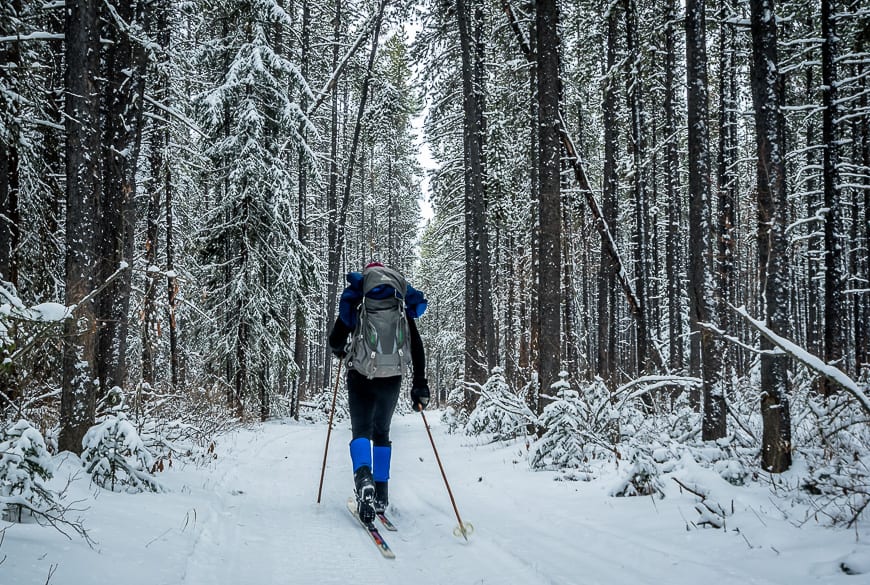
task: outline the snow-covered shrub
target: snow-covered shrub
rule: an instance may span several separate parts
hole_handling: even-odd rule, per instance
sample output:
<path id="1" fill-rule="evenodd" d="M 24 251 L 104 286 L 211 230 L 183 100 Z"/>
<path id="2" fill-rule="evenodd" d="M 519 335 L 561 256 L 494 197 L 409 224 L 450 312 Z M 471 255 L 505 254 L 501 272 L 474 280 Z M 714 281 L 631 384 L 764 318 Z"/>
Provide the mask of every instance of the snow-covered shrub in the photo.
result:
<path id="1" fill-rule="evenodd" d="M 741 486 L 745 484 L 751 474 L 749 469 L 740 461 L 736 459 L 721 459 L 714 464 L 714 470 L 725 480 L 735 486 Z"/>
<path id="2" fill-rule="evenodd" d="M 538 427 L 545 429 L 544 433 L 532 446 L 529 458 L 529 464 L 534 469 L 553 469 L 580 468 L 585 464 L 584 441 L 582 437 L 582 430 L 586 423 L 585 408 L 580 399 L 579 393 L 571 388 L 567 378 L 567 372 L 561 372 L 559 381 L 551 386 L 558 398 L 545 407 L 538 421 Z"/>
<path id="3" fill-rule="evenodd" d="M 160 492 L 164 489 L 151 473 L 154 458 L 141 439 L 135 428 L 122 412 L 116 416 L 108 416 L 105 420 L 90 428 L 83 439 L 83 447 L 82 460 L 94 483 L 112 491 L 126 491 L 132 493 L 144 491 Z"/>
<path id="4" fill-rule="evenodd" d="M 660 469 L 650 454 L 641 449 L 634 449 L 631 456 L 631 462 L 616 485 L 610 491 L 611 496 L 618 497 L 643 496 L 657 494 L 662 498 L 664 494 L 664 486 L 660 476 Z"/>
<path id="5" fill-rule="evenodd" d="M 464 428 L 468 421 L 468 417 L 466 411 L 463 409 L 458 409 L 453 406 L 447 406 L 444 411 L 440 419 L 443 424 L 448 434 L 455 434 L 460 428 Z"/>
<path id="6" fill-rule="evenodd" d="M 466 435 L 487 435 L 494 441 L 513 439 L 520 435 L 525 434 L 527 425 L 535 420 L 535 416 L 522 399 L 513 392 L 505 380 L 502 368 L 496 367 L 480 391 L 481 395 L 474 410 L 469 416 L 465 428 Z"/>
<path id="7" fill-rule="evenodd" d="M 458 412 L 464 410 L 465 402 L 465 388 L 462 380 L 457 380 L 456 384 L 452 388 L 448 393 L 447 400 L 447 405 L 454 408 Z"/>
<path id="8" fill-rule="evenodd" d="M 829 397 L 826 402 L 822 396 L 812 395 L 805 398 L 808 409 L 797 422 L 793 437 L 793 442 L 806 467 L 799 486 L 803 494 L 798 498 L 808 501 L 814 510 L 814 516 L 828 518 L 832 523 L 849 525 L 870 514 L 870 425 L 865 414 L 855 401 L 844 395 Z"/>
<path id="9" fill-rule="evenodd" d="M 0 504 L 3 508 L 7 519 L 11 521 L 20 520 L 22 508 L 39 512 L 57 507 L 56 494 L 44 484 L 54 475 L 54 464 L 47 450 L 41 433 L 28 422 L 24 420 L 20 420 L 14 424 L 0 431 Z"/>
<path id="10" fill-rule="evenodd" d="M 300 411 L 300 418 L 315 423 L 326 423 L 329 419 L 332 406 L 333 395 L 332 388 L 315 396 L 307 402 L 307 407 Z M 333 421 L 337 422 L 349 419 L 349 412 L 348 401 L 346 392 L 339 391 L 336 401 Z"/>

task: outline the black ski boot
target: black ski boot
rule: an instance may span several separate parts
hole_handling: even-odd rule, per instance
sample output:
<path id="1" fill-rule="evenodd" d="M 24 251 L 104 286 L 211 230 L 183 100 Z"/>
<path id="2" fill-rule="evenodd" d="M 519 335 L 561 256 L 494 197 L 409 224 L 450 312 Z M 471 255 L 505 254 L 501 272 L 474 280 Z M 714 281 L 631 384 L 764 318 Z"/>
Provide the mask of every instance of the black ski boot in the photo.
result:
<path id="1" fill-rule="evenodd" d="M 385 481 L 381 482 L 374 482 L 375 495 L 374 496 L 374 509 L 377 514 L 384 513 L 389 504 L 388 495 L 388 483 Z"/>
<path id="2" fill-rule="evenodd" d="M 376 514 L 373 504 L 375 497 L 375 488 L 370 467 L 363 466 L 358 468 L 354 475 L 357 503 L 357 509 L 360 520 L 366 524 L 370 524 L 374 521 Z"/>

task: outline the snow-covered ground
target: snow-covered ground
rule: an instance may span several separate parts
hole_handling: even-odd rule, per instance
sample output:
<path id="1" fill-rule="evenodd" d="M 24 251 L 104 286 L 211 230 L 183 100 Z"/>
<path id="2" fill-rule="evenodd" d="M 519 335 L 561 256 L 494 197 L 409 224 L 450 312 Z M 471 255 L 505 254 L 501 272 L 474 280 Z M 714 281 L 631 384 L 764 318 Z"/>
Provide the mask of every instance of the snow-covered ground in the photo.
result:
<path id="1" fill-rule="evenodd" d="M 385 560 L 344 506 L 352 486 L 347 447 L 351 434 L 344 423 L 333 432 L 322 503 L 316 503 L 326 426 L 279 421 L 232 433 L 217 442 L 217 458 L 205 466 L 179 465 L 159 475 L 169 493 L 132 495 L 107 492 L 89 484 L 74 457 L 63 453 L 54 485 L 77 473 L 68 497 L 78 500 L 95 547 L 34 524 L 0 524 L 6 530 L 0 548 L 0 585 L 33 585 L 60 585 L 381 584 L 423 585 L 534 584 L 729 584 L 870 583 L 870 530 L 825 529 L 811 521 L 797 526 L 806 513 L 798 508 L 786 509 L 764 486 L 735 487 L 685 458 L 677 474 L 683 481 L 702 483 L 728 512 L 725 530 L 695 528 L 697 499 L 668 478 L 665 498 L 615 498 L 607 495 L 622 470 L 615 470 L 592 482 L 553 481 L 555 473 L 528 471 L 523 443 L 474 445 L 469 437 L 445 434 L 434 411 L 428 417 L 462 516 L 476 528 L 468 543 L 452 534 L 457 522 L 419 414 L 395 418 L 393 430 L 394 456 L 391 485 L 392 517 L 400 532 L 382 531 L 398 558 Z M 849 576 L 840 569 L 842 562 L 865 573 Z"/>

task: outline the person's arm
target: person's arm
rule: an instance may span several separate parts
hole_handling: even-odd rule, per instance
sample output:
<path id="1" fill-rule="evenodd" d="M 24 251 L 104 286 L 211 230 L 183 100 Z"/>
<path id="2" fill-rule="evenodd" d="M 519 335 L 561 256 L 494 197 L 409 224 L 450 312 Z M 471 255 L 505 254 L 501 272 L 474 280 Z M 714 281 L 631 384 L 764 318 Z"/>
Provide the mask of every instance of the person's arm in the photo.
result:
<path id="1" fill-rule="evenodd" d="M 328 341 L 331 351 L 339 357 L 343 357 L 346 353 L 346 347 L 348 335 L 351 333 L 351 328 L 343 321 L 341 317 L 338 317 L 329 335 Z"/>
<path id="2" fill-rule="evenodd" d="M 410 336 L 410 346 L 414 380 L 425 380 L 426 376 L 425 351 L 419 331 L 416 325 L 415 319 L 409 317 L 408 320 Z"/>

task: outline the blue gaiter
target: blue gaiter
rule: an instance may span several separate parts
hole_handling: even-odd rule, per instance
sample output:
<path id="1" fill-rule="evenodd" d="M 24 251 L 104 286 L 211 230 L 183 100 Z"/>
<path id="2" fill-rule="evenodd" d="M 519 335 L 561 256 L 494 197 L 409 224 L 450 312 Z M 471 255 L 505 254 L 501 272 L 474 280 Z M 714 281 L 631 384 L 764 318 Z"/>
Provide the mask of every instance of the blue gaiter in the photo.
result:
<path id="1" fill-rule="evenodd" d="M 374 464 L 373 471 L 373 477 L 375 482 L 386 482 L 389 478 L 391 455 L 391 446 L 374 446 L 373 451 L 373 460 Z"/>
<path id="2" fill-rule="evenodd" d="M 355 473 L 359 467 L 366 466 L 372 469 L 372 454 L 371 441 L 367 438 L 360 437 L 351 441 L 350 444 L 350 452 L 353 466 L 353 470 Z"/>

